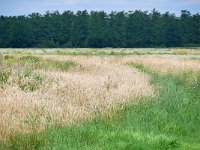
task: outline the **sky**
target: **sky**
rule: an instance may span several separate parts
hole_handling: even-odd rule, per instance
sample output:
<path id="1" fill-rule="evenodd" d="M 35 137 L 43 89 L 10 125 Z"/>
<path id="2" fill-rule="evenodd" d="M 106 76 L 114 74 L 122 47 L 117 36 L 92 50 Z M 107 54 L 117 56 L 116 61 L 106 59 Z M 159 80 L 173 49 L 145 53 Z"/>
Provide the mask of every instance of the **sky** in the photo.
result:
<path id="1" fill-rule="evenodd" d="M 163 13 L 167 11 L 171 13 L 175 13 L 176 15 L 180 15 L 181 10 L 189 10 L 192 14 L 199 13 L 200 13 L 200 0 L 0 0 L 0 15 L 8 16 L 25 15 L 32 14 L 30 13 L 37 12 L 43 14 L 47 11 L 54 11 L 58 10 L 60 12 L 67 10 L 75 11 L 80 10 L 89 10 L 87 11 L 95 10 L 99 10 L 97 11 L 103 10 L 107 12 L 116 11 L 128 11 L 135 10 L 150 11 L 154 8 L 159 11 Z"/>

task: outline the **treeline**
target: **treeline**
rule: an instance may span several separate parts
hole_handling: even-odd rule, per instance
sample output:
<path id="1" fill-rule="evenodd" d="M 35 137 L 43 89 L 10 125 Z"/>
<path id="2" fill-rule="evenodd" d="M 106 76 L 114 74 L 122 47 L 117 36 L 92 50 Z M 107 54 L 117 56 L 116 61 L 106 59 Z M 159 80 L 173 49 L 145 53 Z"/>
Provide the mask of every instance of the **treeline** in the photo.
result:
<path id="1" fill-rule="evenodd" d="M 181 15 L 178 17 L 168 12 L 162 14 L 154 9 L 150 12 L 144 11 L 115 12 L 107 13 L 103 11 L 92 11 L 89 13 L 86 11 L 78 11 L 75 13 L 71 11 L 66 11 L 60 14 L 58 11 L 52 12 L 46 12 L 46 14 L 42 15 L 38 13 L 33 13 L 27 16 L 0 16 L 0 47 L 4 48 L 11 47 L 15 48 L 36 47 L 47 47 L 51 48 L 56 47 L 99 47 L 97 48 L 106 47 L 165 47 L 188 46 L 200 46 L 200 17 L 199 13 L 193 15 L 188 11 L 185 10 L 181 11 Z"/>

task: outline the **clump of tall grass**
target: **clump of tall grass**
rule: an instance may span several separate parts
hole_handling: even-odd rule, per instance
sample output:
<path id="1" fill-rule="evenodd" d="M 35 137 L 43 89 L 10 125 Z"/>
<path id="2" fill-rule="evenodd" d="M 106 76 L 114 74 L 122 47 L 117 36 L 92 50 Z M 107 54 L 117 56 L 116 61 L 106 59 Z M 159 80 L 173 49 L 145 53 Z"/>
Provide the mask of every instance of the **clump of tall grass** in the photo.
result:
<path id="1" fill-rule="evenodd" d="M 176 49 L 172 50 L 172 53 L 178 55 L 185 55 L 189 53 L 189 51 L 185 49 Z"/>
<path id="2" fill-rule="evenodd" d="M 8 80 L 10 75 L 10 72 L 7 71 L 4 65 L 3 59 L 4 59 L 1 53 L 0 54 L 0 88 L 2 88 L 5 83 L 7 83 Z"/>
<path id="3" fill-rule="evenodd" d="M 69 60 L 65 61 L 46 60 L 40 58 L 36 56 L 31 56 L 31 55 L 19 57 L 18 59 L 13 56 L 7 55 L 5 55 L 4 58 L 5 62 L 12 65 L 13 63 L 21 65 L 23 67 L 28 67 L 34 69 L 40 69 L 51 70 L 55 70 L 66 71 L 73 67 L 77 66 L 77 63 L 73 61 Z"/>
<path id="4" fill-rule="evenodd" d="M 3 57 L 1 53 L 0 54 L 0 70 L 3 66 Z"/>
<path id="5" fill-rule="evenodd" d="M 40 61 L 41 60 L 37 57 L 33 56 L 23 56 L 25 57 L 21 57 L 20 60 L 21 62 L 25 62 L 36 63 Z"/>
<path id="6" fill-rule="evenodd" d="M 5 55 L 4 58 L 5 64 L 10 65 L 12 65 L 14 63 L 18 63 L 19 62 L 17 58 L 11 55 Z"/>
<path id="7" fill-rule="evenodd" d="M 0 70 L 0 87 L 3 87 L 4 84 L 7 83 L 10 73 L 9 72 Z"/>
<path id="8" fill-rule="evenodd" d="M 75 62 L 70 60 L 66 61 L 62 61 L 48 60 L 44 60 L 38 57 L 34 56 L 24 56 L 19 59 L 19 62 L 31 63 L 30 66 L 31 64 L 33 68 L 38 69 L 53 70 L 51 69 L 56 70 L 67 71 L 67 70 L 76 66 L 78 64 L 76 63 Z"/>
<path id="9" fill-rule="evenodd" d="M 172 54 L 179 55 L 199 55 L 200 53 L 200 51 L 195 49 L 183 49 L 177 48 L 179 49 L 172 49 L 171 52 Z"/>
<path id="10" fill-rule="evenodd" d="M 4 58 L 6 60 L 14 59 L 14 57 L 9 55 L 5 55 Z"/>
<path id="11" fill-rule="evenodd" d="M 18 84 L 19 88 L 22 90 L 26 91 L 30 91 L 32 92 L 38 89 L 39 89 L 40 85 L 41 87 L 42 82 L 42 78 L 39 74 L 33 73 L 33 72 L 29 70 L 26 70 L 22 72 L 17 76 L 19 77 Z"/>
<path id="12" fill-rule="evenodd" d="M 69 70 L 69 69 L 74 67 L 77 66 L 77 63 L 73 61 L 70 60 L 66 61 L 60 61 L 48 60 L 44 60 L 41 64 L 40 68 L 42 68 L 47 70 L 51 69 L 49 70 L 58 70 L 65 71 Z"/>

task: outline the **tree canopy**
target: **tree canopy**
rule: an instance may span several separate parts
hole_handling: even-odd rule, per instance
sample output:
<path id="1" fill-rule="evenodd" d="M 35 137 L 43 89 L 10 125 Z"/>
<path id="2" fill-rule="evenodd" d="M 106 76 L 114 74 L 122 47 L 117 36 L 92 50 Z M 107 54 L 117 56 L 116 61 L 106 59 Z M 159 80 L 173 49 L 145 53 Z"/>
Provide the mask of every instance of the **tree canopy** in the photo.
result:
<path id="1" fill-rule="evenodd" d="M 192 15 L 189 11 L 185 10 L 181 11 L 181 15 L 178 17 L 175 15 L 168 12 L 164 13 L 160 13 L 154 9 L 150 12 L 137 10 L 135 11 L 123 12 L 125 11 L 107 13 L 103 11 L 91 11 L 90 13 L 85 10 L 76 12 L 68 11 L 61 13 L 57 11 L 53 12 L 47 12 L 43 15 L 38 13 L 33 13 L 27 16 L 0 16 L 0 48 L 6 48 L 10 47 L 14 48 L 37 47 L 46 47 L 50 48 L 59 47 L 63 48 L 72 47 L 93 47 L 97 48 L 108 47 L 151 47 L 167 47 L 190 46 L 200 46 L 200 17 L 199 13 Z"/>

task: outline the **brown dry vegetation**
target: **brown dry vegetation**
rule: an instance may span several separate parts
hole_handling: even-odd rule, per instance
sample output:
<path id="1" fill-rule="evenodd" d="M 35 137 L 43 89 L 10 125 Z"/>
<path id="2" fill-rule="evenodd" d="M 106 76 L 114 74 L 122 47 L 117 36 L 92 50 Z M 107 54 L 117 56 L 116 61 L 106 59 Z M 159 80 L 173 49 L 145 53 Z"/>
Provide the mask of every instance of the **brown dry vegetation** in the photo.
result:
<path id="1" fill-rule="evenodd" d="M 136 63 L 140 63 L 145 65 L 146 66 L 150 67 L 150 68 L 163 74 L 168 73 L 176 73 L 182 71 L 188 71 L 199 72 L 200 70 L 200 62 L 198 61 L 193 60 L 189 59 L 185 59 L 171 58 L 153 58 L 145 57 L 133 58 L 129 57 L 129 58 L 122 59 L 124 63 L 129 63 L 131 62 Z"/>
<path id="2" fill-rule="evenodd" d="M 199 55 L 200 53 L 200 51 L 198 50 L 197 50 L 192 49 L 194 50 L 190 49 L 183 48 L 185 49 L 181 48 L 183 49 L 175 48 L 177 49 L 173 49 L 171 50 L 172 54 L 181 55 L 185 55 L 183 54 L 190 55 Z"/>
<path id="3" fill-rule="evenodd" d="M 54 56 L 42 55 L 41 58 L 45 60 L 49 60 L 64 61 L 69 60 L 77 62 L 79 65 L 66 71 L 60 70 L 48 70 L 32 67 L 29 63 L 25 66 L 15 63 L 8 67 L 4 68 L 6 70 L 10 73 L 7 83 L 3 85 L 3 88 L 0 88 L 0 117 L 1 121 L 0 128 L 0 140 L 4 140 L 9 138 L 9 136 L 17 132 L 27 132 L 33 129 L 43 129 L 45 126 L 50 125 L 54 126 L 64 124 L 69 124 L 83 120 L 92 118 L 96 114 L 110 115 L 114 108 L 120 108 L 121 105 L 130 101 L 135 102 L 137 99 L 153 95 L 153 87 L 149 84 L 147 76 L 133 69 L 123 65 L 124 61 L 111 57 L 89 57 L 79 56 L 75 57 L 71 56 Z M 37 80 L 32 90 L 27 90 L 23 87 L 31 84 Z M 26 75 L 27 66 L 31 71 L 31 75 Z"/>

